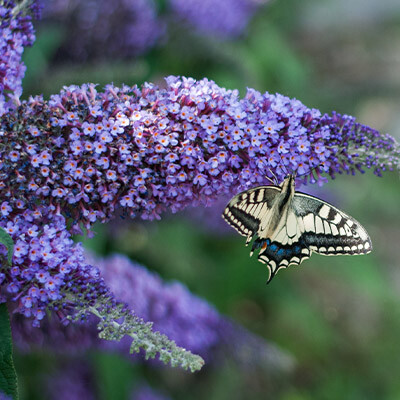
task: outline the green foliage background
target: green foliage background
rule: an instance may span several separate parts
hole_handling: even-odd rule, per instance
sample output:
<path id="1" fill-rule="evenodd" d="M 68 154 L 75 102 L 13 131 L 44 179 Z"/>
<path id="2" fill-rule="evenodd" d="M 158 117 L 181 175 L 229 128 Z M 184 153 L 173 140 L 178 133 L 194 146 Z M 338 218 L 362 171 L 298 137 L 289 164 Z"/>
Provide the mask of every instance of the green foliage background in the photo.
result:
<path id="1" fill-rule="evenodd" d="M 91 352 L 84 356 L 95 371 L 95 387 L 99 399 L 126 399 L 130 390 L 145 381 L 176 399 L 279 399 L 284 400 L 329 399 L 400 399 L 400 343 L 400 267 L 399 263 L 400 189 L 398 174 L 387 172 L 382 179 L 371 174 L 339 177 L 322 188 L 302 188 L 332 202 L 362 222 L 370 234 L 374 247 L 372 254 L 361 257 L 326 257 L 315 255 L 298 268 L 292 267 L 279 273 L 270 286 L 266 286 L 267 272 L 262 264 L 249 257 L 242 238 L 233 231 L 216 230 L 191 217 L 191 212 L 166 216 L 161 222 L 145 223 L 139 220 L 124 223 L 123 228 L 115 234 L 115 227 L 97 226 L 98 235 L 85 244 L 99 253 L 123 252 L 164 277 L 182 281 L 196 294 L 215 304 L 219 311 L 230 316 L 254 332 L 277 344 L 295 357 L 296 367 L 292 374 L 283 376 L 263 371 L 247 373 L 228 360 L 192 375 L 176 370 L 129 364 L 125 358 L 114 355 Z M 50 62 L 52 53 L 65 33 L 61 26 L 39 26 L 37 44 L 24 55 L 29 70 L 24 82 L 25 94 L 56 93 L 63 85 L 96 82 L 101 86 L 110 82 L 131 84 L 146 81 L 158 82 L 164 75 L 177 74 L 214 79 L 219 85 L 244 91 L 246 87 L 288 95 L 325 112 L 336 111 L 357 116 L 361 122 L 399 137 L 400 78 L 398 56 L 400 41 L 400 7 L 393 13 L 393 2 L 387 0 L 374 4 L 368 0 L 360 0 L 352 5 L 332 0 L 276 0 L 261 10 L 250 24 L 247 35 L 232 42 L 224 42 L 200 36 L 176 26 L 169 33 L 168 42 L 133 61 L 111 60 L 100 65 L 55 65 Z M 44 352 L 17 355 L 16 366 L 20 376 L 21 399 L 43 399 L 42 383 L 45 376 L 61 366 L 65 359 Z M 210 212 L 218 219 L 220 212 Z M 375 14 L 374 7 L 381 11 Z"/>

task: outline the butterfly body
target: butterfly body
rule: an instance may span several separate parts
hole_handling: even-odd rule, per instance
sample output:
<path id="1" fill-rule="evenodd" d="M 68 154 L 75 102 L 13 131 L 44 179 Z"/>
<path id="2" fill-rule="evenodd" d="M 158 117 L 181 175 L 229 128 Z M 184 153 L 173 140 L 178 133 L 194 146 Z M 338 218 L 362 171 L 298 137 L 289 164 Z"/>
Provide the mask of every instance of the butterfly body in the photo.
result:
<path id="1" fill-rule="evenodd" d="M 267 264 L 270 271 L 269 282 L 279 269 L 288 267 L 293 264 L 298 265 L 314 252 L 325 255 L 354 254 L 368 254 L 372 249 L 372 244 L 367 232 L 360 223 L 340 210 L 328 203 L 311 195 L 295 191 L 295 177 L 291 175 L 284 180 L 280 186 L 260 186 L 238 194 L 234 196 L 225 209 L 222 217 L 242 235 L 247 237 L 246 246 L 256 236 L 250 254 L 259 249 L 258 260 Z"/>

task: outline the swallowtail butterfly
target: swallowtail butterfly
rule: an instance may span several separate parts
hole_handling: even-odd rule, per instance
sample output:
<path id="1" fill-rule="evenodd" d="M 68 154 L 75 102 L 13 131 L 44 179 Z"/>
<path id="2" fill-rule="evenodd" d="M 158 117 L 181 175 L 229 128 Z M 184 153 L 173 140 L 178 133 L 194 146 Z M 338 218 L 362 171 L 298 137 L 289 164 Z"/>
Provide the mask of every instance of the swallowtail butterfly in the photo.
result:
<path id="1" fill-rule="evenodd" d="M 347 255 L 368 254 L 372 249 L 372 244 L 368 234 L 361 224 L 353 218 L 326 202 L 313 196 L 299 192 L 295 192 L 295 179 L 293 175 L 289 175 L 280 186 L 260 186 L 240 193 L 233 197 L 223 212 L 223 218 L 242 235 L 247 237 L 246 246 L 255 237 L 250 255 L 259 248 L 258 260 L 268 265 L 270 273 L 268 283 L 281 268 L 285 268 L 292 264 L 299 265 L 314 252 L 324 255 Z"/>

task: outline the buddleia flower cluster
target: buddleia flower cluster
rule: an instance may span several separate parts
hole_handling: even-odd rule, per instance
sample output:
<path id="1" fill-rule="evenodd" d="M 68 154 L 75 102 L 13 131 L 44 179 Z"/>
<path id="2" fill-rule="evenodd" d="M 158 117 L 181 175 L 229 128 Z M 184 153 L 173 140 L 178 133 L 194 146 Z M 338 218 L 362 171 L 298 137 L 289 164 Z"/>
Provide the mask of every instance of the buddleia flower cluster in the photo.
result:
<path id="1" fill-rule="evenodd" d="M 104 222 L 114 214 L 116 207 L 132 217 L 139 215 L 148 219 L 158 218 L 165 209 L 177 211 L 193 203 L 207 204 L 223 193 L 265 181 L 265 175 L 272 171 L 280 182 L 286 174 L 294 172 L 310 180 L 320 180 L 324 172 L 333 177 L 338 173 L 355 171 L 363 167 L 372 168 L 378 174 L 386 168 L 398 168 L 398 146 L 393 138 L 357 123 L 354 118 L 337 114 L 323 115 L 317 110 L 308 108 L 297 100 L 280 95 L 262 94 L 250 88 L 242 100 L 236 91 L 227 90 L 206 79 L 199 81 L 190 78 L 168 77 L 164 89 L 148 83 L 140 87 L 116 87 L 109 85 L 100 93 L 93 84 L 66 87 L 58 94 L 45 101 L 40 97 L 32 98 L 20 106 L 16 113 L 4 116 L 1 121 L 2 141 L 0 151 L 2 157 L 1 170 L 4 179 L 0 191 L 9 201 L 4 205 L 3 216 L 7 216 L 12 210 L 23 209 L 25 204 L 36 203 L 47 207 L 52 214 L 63 214 L 72 220 L 72 231 L 78 232 L 80 222 L 88 229 L 97 220 Z"/>
<path id="2" fill-rule="evenodd" d="M 22 92 L 22 79 L 25 73 L 26 68 L 21 59 L 24 48 L 33 44 L 35 37 L 32 23 L 31 16 L 19 11 L 16 5 L 11 1 L 0 1 L 0 100 L 0 116 L 10 108 L 14 108 Z M 33 4 L 35 10 L 37 10 L 37 4 Z"/>

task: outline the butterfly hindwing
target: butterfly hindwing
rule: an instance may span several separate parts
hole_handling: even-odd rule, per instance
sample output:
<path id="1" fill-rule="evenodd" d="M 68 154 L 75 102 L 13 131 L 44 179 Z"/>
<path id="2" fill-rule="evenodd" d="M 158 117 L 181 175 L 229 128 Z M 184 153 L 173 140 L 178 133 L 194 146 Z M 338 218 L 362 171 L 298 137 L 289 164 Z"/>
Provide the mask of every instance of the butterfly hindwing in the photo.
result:
<path id="1" fill-rule="evenodd" d="M 368 254 L 372 249 L 372 244 L 367 232 L 359 222 L 347 214 L 326 202 L 315 197 L 300 192 L 296 192 L 293 199 L 292 207 L 302 231 L 301 241 L 311 250 L 317 253 L 325 255 L 356 254 Z"/>
<path id="2" fill-rule="evenodd" d="M 237 230 L 239 234 L 248 238 L 247 244 L 254 235 L 258 232 L 261 220 L 267 214 L 274 199 L 280 192 L 280 188 L 273 186 L 260 186 L 240 193 L 232 198 L 232 199 L 224 210 L 223 217 L 227 223 Z"/>
<path id="3" fill-rule="evenodd" d="M 260 251 L 258 255 L 258 260 L 267 265 L 270 273 L 269 277 L 268 284 L 278 271 L 279 269 L 288 267 L 290 265 L 300 265 L 304 260 L 310 258 L 311 252 L 303 242 L 301 238 L 290 244 L 282 245 L 284 244 L 268 239 L 264 239 L 256 238 L 253 243 L 251 255 L 255 249 L 260 248 Z"/>

